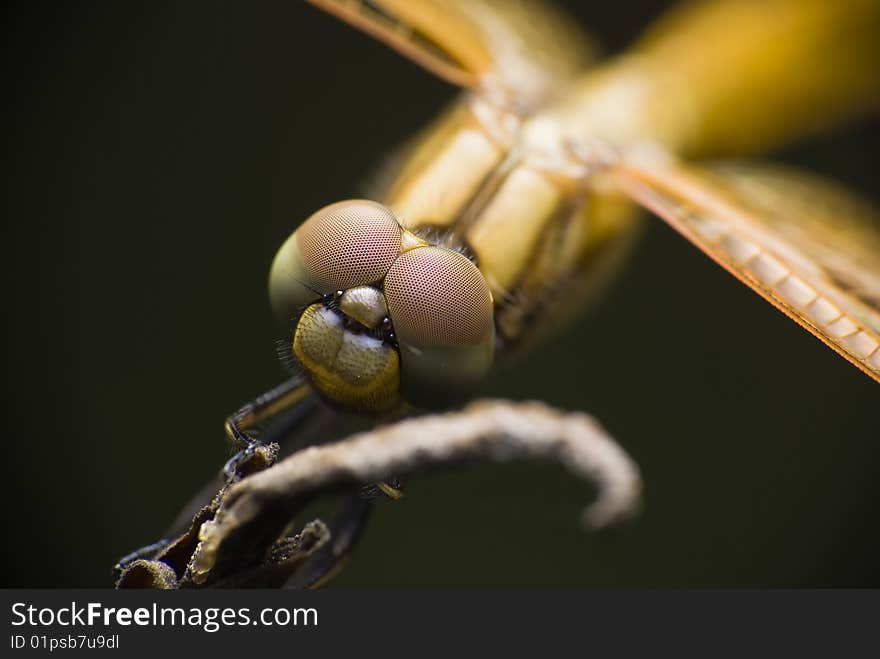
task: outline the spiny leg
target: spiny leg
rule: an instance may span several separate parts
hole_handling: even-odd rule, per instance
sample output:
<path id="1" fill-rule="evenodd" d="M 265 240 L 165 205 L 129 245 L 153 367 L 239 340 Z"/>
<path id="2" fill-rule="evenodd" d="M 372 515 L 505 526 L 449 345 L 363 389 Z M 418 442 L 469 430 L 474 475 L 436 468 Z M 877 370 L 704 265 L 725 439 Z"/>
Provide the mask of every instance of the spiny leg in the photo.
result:
<path id="1" fill-rule="evenodd" d="M 347 495 L 329 526 L 331 534 L 330 541 L 309 558 L 307 562 L 290 577 L 284 585 L 285 588 L 300 589 L 306 588 L 315 589 L 323 586 L 339 573 L 364 530 L 372 510 L 373 501 L 363 497 L 360 492 Z"/>
<path id="2" fill-rule="evenodd" d="M 381 481 L 363 486 L 360 490 L 360 497 L 367 500 L 374 500 L 380 497 L 386 497 L 392 500 L 398 500 L 404 497 L 404 485 L 402 479 L 396 476 L 392 476 Z"/>
<path id="3" fill-rule="evenodd" d="M 223 471 L 228 481 L 235 480 L 238 476 L 238 469 L 264 442 L 256 438 L 253 433 L 257 426 L 266 420 L 289 410 L 293 412 L 283 425 L 285 433 L 300 423 L 304 416 L 310 412 L 314 402 L 313 391 L 306 377 L 300 373 L 245 405 L 226 419 L 224 429 L 231 443 L 240 450 L 224 465 Z"/>
<path id="4" fill-rule="evenodd" d="M 122 571 L 132 563 L 137 560 L 153 556 L 170 544 L 171 538 L 163 538 L 155 542 L 137 549 L 120 558 L 114 566 L 114 570 Z"/>

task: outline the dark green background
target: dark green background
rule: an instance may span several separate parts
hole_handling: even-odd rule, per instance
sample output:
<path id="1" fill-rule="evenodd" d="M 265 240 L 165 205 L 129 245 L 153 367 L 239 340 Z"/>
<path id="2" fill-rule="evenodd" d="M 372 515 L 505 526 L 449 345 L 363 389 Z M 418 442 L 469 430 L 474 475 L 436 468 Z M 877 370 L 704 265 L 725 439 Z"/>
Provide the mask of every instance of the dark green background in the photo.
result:
<path id="1" fill-rule="evenodd" d="M 191 493 L 215 472 L 227 454 L 221 423 L 227 413 L 281 379 L 264 282 L 273 251 L 301 219 L 328 202 L 363 194 L 371 173 L 393 147 L 429 119 L 454 92 L 386 49 L 299 2 L 28 3 L 8 17 L 7 151 L 13 155 L 7 195 L 8 369 L 4 519 L 6 557 L 2 586 L 109 586 L 116 557 L 157 537 Z M 672 586 L 879 585 L 877 524 L 880 388 L 728 276 L 655 219 L 627 269 L 605 299 L 563 334 L 493 380 L 490 393 L 586 410 L 598 416 L 640 463 L 646 483 L 646 508 L 634 524 L 596 537 L 579 531 L 575 520 L 591 490 L 551 465 L 472 466 L 417 478 L 401 503 L 383 505 L 339 585 L 533 585 Z M 876 119 L 777 156 L 834 176 L 877 199 L 878 123 Z M 625 45 L 664 3 L 571 2 L 572 8 L 613 51 Z"/>

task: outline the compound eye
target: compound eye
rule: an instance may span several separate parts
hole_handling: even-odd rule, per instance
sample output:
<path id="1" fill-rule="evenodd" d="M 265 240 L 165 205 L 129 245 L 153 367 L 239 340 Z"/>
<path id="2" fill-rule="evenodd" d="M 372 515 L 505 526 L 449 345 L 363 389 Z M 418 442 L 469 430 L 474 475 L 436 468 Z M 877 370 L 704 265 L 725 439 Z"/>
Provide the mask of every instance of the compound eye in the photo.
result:
<path id="1" fill-rule="evenodd" d="M 348 200 L 327 206 L 310 216 L 282 246 L 275 258 L 270 275 L 270 295 L 275 312 L 283 318 L 288 318 L 324 294 L 381 281 L 401 249 L 402 230 L 391 210 L 382 205 L 368 200 Z"/>
<path id="2" fill-rule="evenodd" d="M 479 344 L 493 327 L 492 296 L 486 281 L 473 263 L 461 254 L 438 247 L 425 247 L 408 251 L 395 260 L 385 277 L 384 290 L 390 313 L 398 339 L 421 347 L 436 346 L 452 347 Z"/>
<path id="3" fill-rule="evenodd" d="M 306 270 L 322 294 L 380 281 L 394 260 L 400 254 L 402 229 L 391 211 L 381 204 L 364 200 L 342 201 L 326 207 L 313 214 L 296 232 L 298 243 Z"/>
<path id="4" fill-rule="evenodd" d="M 488 284 L 476 266 L 461 254 L 438 247 L 423 247 L 407 251 L 394 261 L 385 278 L 384 291 L 390 315 L 401 351 L 401 393 L 413 404 L 432 407 L 446 404 L 459 396 L 463 396 L 482 379 L 492 362 L 494 338 L 493 301 Z"/>

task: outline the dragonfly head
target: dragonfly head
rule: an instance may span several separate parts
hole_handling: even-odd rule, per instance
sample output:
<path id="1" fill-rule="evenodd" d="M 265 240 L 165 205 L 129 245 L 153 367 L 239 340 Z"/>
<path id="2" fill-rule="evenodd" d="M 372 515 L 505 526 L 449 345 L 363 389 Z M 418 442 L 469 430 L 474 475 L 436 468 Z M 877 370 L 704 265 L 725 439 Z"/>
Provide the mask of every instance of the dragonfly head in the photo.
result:
<path id="1" fill-rule="evenodd" d="M 389 208 L 369 200 L 349 200 L 327 206 L 310 216 L 281 246 L 272 264 L 269 283 L 270 300 L 277 315 L 293 325 L 292 352 L 317 389 L 328 400 L 341 407 L 372 413 L 387 411 L 405 402 L 420 407 L 438 407 L 466 397 L 490 368 L 494 352 L 493 300 L 490 289 L 479 269 L 463 254 L 429 244 L 403 228 Z"/>

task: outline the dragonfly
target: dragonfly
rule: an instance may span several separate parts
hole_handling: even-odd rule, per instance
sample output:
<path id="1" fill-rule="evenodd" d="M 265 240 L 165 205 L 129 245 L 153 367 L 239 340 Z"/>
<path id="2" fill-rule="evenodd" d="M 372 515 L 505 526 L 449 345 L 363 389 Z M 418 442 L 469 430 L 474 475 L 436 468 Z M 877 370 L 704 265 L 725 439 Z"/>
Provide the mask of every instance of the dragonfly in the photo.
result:
<path id="1" fill-rule="evenodd" d="M 874 380 L 880 381 L 880 235 L 872 208 L 841 188 L 807 173 L 760 163 L 734 161 L 699 167 L 684 160 L 728 153 L 739 155 L 759 152 L 877 105 L 880 93 L 877 2 L 855 0 L 844 2 L 718 0 L 684 6 L 664 18 L 628 53 L 585 73 L 590 41 L 549 5 L 527 2 L 348 1 L 312 0 L 313 4 L 377 38 L 442 79 L 463 89 L 464 95 L 411 144 L 371 200 L 339 201 L 315 212 L 283 243 L 272 264 L 268 288 L 274 311 L 292 327 L 288 355 L 305 373 L 241 409 L 227 421 L 227 434 L 240 445 L 253 445 L 245 431 L 315 393 L 338 407 L 389 417 L 466 398 L 500 355 L 528 341 L 545 321 L 573 308 L 616 268 L 632 241 L 640 206 L 661 218 L 738 279 Z"/>
<path id="2" fill-rule="evenodd" d="M 875 109 L 880 102 L 880 6 L 875 0 L 712 0 L 673 7 L 626 53 L 594 66 L 592 40 L 550 3 L 520 0 L 309 0 L 312 4 L 382 42 L 462 92 L 459 98 L 402 150 L 369 198 L 334 201 L 307 218 L 278 249 L 268 277 L 271 306 L 291 332 L 281 351 L 295 375 L 227 418 L 226 434 L 242 450 L 225 465 L 229 481 L 244 477 L 240 467 L 263 445 L 257 428 L 286 414 L 294 429 L 315 399 L 388 423 L 423 409 L 453 406 L 471 396 L 499 358 L 530 345 L 541 333 L 582 308 L 625 262 L 644 210 L 663 220 L 711 259 L 870 378 L 880 383 L 880 221 L 871 206 L 836 184 L 809 173 L 744 159 Z M 400 497 L 400 483 L 393 479 L 375 485 L 386 497 Z M 706 164 L 707 158 L 737 157 Z"/>

